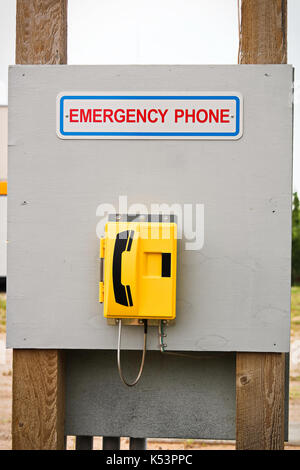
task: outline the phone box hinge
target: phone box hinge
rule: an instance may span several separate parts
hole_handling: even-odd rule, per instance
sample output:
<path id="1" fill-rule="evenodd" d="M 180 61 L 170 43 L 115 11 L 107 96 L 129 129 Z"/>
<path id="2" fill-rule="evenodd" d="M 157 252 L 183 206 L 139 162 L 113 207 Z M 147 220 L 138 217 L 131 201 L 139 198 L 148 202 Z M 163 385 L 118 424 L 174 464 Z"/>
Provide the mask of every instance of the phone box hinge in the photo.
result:
<path id="1" fill-rule="evenodd" d="M 99 283 L 99 302 L 102 303 L 104 302 L 104 283 L 105 282 L 101 281 Z"/>

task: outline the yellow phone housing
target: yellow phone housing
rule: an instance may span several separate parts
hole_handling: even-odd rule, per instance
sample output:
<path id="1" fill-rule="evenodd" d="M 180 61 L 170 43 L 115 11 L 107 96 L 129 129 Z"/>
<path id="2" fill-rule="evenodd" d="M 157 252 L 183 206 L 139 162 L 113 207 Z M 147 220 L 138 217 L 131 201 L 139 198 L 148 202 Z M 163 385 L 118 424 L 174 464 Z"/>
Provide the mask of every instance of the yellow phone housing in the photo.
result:
<path id="1" fill-rule="evenodd" d="M 141 319 L 174 320 L 176 316 L 176 275 L 177 253 L 177 225 L 173 216 L 147 216 L 141 215 L 135 216 L 115 215 L 110 216 L 105 228 L 105 236 L 100 242 L 100 258 L 104 259 L 104 277 L 99 286 L 99 301 L 104 303 L 104 314 L 105 318 L 128 319 Z"/>

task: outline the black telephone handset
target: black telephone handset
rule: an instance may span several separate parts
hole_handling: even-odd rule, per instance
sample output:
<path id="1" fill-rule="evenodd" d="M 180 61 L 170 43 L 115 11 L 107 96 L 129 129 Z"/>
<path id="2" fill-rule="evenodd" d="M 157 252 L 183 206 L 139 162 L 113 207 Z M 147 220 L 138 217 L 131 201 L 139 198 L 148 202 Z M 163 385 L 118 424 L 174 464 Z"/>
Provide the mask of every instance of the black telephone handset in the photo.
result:
<path id="1" fill-rule="evenodd" d="M 133 306 L 131 291 L 129 285 L 124 286 L 121 281 L 121 275 L 122 255 L 124 251 L 130 252 L 134 235 L 134 230 L 126 230 L 128 231 L 119 232 L 116 237 L 113 256 L 113 287 L 115 299 L 116 303 L 126 306 Z"/>

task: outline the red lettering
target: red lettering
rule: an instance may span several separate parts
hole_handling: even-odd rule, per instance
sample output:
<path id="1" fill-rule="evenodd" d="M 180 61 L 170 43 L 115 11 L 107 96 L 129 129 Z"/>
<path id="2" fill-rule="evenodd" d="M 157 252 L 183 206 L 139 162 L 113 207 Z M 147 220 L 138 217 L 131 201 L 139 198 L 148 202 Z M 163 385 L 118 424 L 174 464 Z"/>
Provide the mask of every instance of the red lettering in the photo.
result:
<path id="1" fill-rule="evenodd" d="M 145 123 L 147 120 L 147 113 L 146 109 L 143 110 L 143 114 L 142 112 L 139 108 L 137 111 L 137 122 L 140 122 L 140 120 Z"/>
<path id="2" fill-rule="evenodd" d="M 78 109 L 70 109 L 70 122 L 79 122 L 77 121 L 79 120 L 74 118 L 78 118 Z"/>
<path id="3" fill-rule="evenodd" d="M 220 122 L 219 121 L 219 110 L 218 108 L 214 114 L 214 111 L 210 109 L 209 112 L 209 122 L 211 123 L 213 118 L 216 123 Z"/>
<path id="4" fill-rule="evenodd" d="M 229 118 L 229 109 L 221 109 L 221 118 L 220 122 L 223 123 L 228 123 L 231 121 L 228 119 L 226 120 L 225 118 Z"/>
<path id="5" fill-rule="evenodd" d="M 151 118 L 151 114 L 153 113 L 157 114 L 157 110 L 156 109 L 153 109 L 149 110 L 148 114 L 148 118 L 149 122 L 153 123 L 157 122 L 158 118 L 157 117 L 153 119 Z"/>
<path id="6" fill-rule="evenodd" d="M 69 119 L 71 123 L 79 123 L 77 122 L 90 123 L 92 122 L 97 123 L 137 123 L 141 122 L 144 123 L 156 123 L 159 121 L 164 125 L 169 109 L 161 109 L 157 108 L 147 109 L 148 108 L 141 109 L 137 108 L 127 109 L 120 108 L 115 110 L 113 109 L 93 108 L 73 108 L 69 110 Z M 198 109 L 188 108 L 186 109 L 175 109 L 175 123 L 185 122 L 186 123 L 203 123 L 207 122 L 212 123 L 230 123 L 230 109 Z"/>
<path id="7" fill-rule="evenodd" d="M 162 120 L 162 123 L 166 122 L 165 121 L 165 117 L 168 111 L 168 109 L 166 109 L 163 113 L 163 111 L 159 109 L 158 111 L 161 116 Z"/>
<path id="8" fill-rule="evenodd" d="M 112 123 L 114 122 L 111 116 L 113 115 L 113 110 L 109 109 L 104 109 L 103 112 L 103 122 L 107 122 L 106 121 L 108 118 Z"/>
<path id="9" fill-rule="evenodd" d="M 184 115 L 184 111 L 181 109 L 175 109 L 175 123 L 177 123 L 179 118 L 182 118 Z"/>
<path id="10" fill-rule="evenodd" d="M 190 117 L 191 119 L 192 117 L 192 121 L 194 124 L 195 120 L 195 111 L 193 108 L 192 113 L 189 113 L 187 109 L 185 111 L 185 122 L 188 123 Z"/>
<path id="11" fill-rule="evenodd" d="M 101 117 L 102 109 L 94 109 L 93 112 L 93 122 L 102 122 Z"/>
<path id="12" fill-rule="evenodd" d="M 206 110 L 204 109 L 200 109 L 199 111 L 198 109 L 197 116 L 197 120 L 201 123 L 202 123 L 206 122 L 208 118 L 208 114 Z M 201 113 L 204 113 L 204 119 L 201 119 L 200 116 Z"/>
<path id="13" fill-rule="evenodd" d="M 91 109 L 87 109 L 86 112 L 84 109 L 80 109 L 80 122 L 91 122 Z"/>
<path id="14" fill-rule="evenodd" d="M 133 109 L 127 109 L 126 118 L 126 122 L 132 123 L 136 122 L 135 117 L 135 110 Z"/>
<path id="15" fill-rule="evenodd" d="M 125 121 L 125 113 L 124 109 L 117 109 L 114 114 L 115 121 L 119 123 L 121 123 Z"/>

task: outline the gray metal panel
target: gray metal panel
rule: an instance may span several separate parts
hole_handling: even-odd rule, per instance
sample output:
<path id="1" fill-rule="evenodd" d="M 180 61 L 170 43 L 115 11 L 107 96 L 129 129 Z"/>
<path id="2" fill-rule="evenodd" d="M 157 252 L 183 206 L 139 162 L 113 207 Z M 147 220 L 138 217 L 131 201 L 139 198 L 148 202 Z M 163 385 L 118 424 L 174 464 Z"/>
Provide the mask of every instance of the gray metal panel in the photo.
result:
<path id="1" fill-rule="evenodd" d="M 184 251 L 185 240 L 179 240 L 176 326 L 168 327 L 168 347 L 174 350 L 249 351 L 264 351 L 285 352 L 289 350 L 292 138 L 292 106 L 291 101 L 292 67 L 283 65 L 264 65 L 260 66 L 15 66 L 10 69 L 9 151 L 8 288 L 8 346 L 16 348 L 50 348 L 111 349 L 116 347 L 116 328 L 106 326 L 98 300 L 98 241 L 95 232 L 97 222 L 96 211 L 98 204 L 105 202 L 117 205 L 119 195 L 128 195 L 129 203 L 144 203 L 149 209 L 151 203 L 203 203 L 205 207 L 205 242 L 202 251 Z M 65 90 L 192 91 L 240 91 L 244 98 L 244 136 L 237 141 L 61 141 L 55 134 L 55 98 L 58 93 Z M 123 342 L 123 348 L 136 349 L 142 345 L 141 331 L 129 327 Z M 149 349 L 157 349 L 157 331 L 150 331 Z"/>
<path id="2" fill-rule="evenodd" d="M 147 354 L 144 372 L 140 382 L 137 386 L 129 389 L 121 383 L 116 366 L 116 354 L 111 351 L 68 351 L 66 373 L 66 415 L 65 434 L 70 435 L 79 435 L 149 437 L 235 439 L 235 354 L 214 354 L 194 353 L 196 359 L 165 355 L 154 351 Z M 141 354 L 135 351 L 129 351 L 124 354 L 124 368 L 129 377 L 134 377 Z"/>

